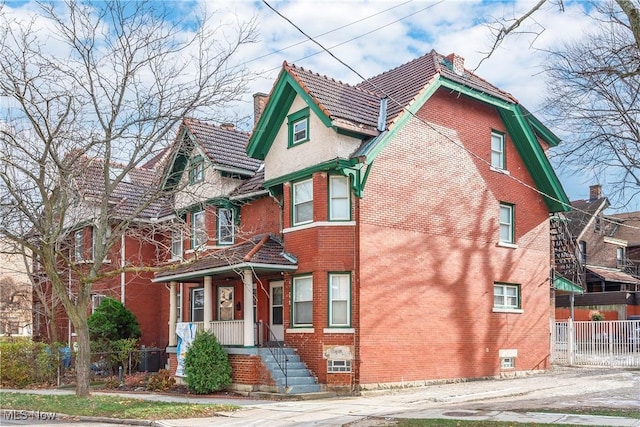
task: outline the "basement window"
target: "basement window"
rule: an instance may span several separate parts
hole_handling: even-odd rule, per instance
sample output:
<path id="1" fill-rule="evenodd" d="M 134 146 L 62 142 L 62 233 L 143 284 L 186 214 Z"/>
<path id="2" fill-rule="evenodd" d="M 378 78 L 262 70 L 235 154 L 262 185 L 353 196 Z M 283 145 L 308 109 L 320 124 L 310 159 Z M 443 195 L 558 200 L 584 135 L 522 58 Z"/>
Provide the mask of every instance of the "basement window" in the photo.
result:
<path id="1" fill-rule="evenodd" d="M 351 360 L 336 360 L 328 359 L 327 362 L 327 373 L 338 373 L 351 372 Z"/>
<path id="2" fill-rule="evenodd" d="M 511 369 L 515 368 L 515 358 L 513 357 L 505 357 L 501 358 L 501 368 L 504 369 Z"/>

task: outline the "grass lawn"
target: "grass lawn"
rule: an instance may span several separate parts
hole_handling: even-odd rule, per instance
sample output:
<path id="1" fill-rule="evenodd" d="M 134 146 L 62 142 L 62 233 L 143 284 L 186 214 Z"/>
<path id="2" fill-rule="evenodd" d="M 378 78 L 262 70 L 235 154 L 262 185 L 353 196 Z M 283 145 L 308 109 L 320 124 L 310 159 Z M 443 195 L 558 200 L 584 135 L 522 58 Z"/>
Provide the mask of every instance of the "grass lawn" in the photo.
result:
<path id="1" fill-rule="evenodd" d="M 78 398 L 74 395 L 48 395 L 13 393 L 2 393 L 0 395 L 0 405 L 2 409 L 28 410 L 78 416 L 91 416 L 124 419 L 140 419 L 151 420 L 184 418 L 213 417 L 217 411 L 228 411 L 238 409 L 235 405 L 214 405 L 179 403 L 158 402 L 114 396 L 92 395 L 87 398 Z"/>

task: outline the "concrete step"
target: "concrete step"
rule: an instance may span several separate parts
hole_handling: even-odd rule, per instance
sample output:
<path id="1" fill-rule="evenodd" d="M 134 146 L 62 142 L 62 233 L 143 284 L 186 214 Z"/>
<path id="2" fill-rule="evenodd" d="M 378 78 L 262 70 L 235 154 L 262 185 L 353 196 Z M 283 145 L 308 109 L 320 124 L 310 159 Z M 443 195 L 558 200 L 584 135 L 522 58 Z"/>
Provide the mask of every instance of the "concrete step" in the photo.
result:
<path id="1" fill-rule="evenodd" d="M 316 384 L 312 384 L 314 385 L 289 385 L 288 389 L 286 391 L 287 394 L 297 394 L 312 393 L 316 393 L 320 392 L 320 386 Z"/>
<path id="2" fill-rule="evenodd" d="M 287 377 L 286 382 L 287 386 L 300 385 L 317 385 L 314 378 L 310 377 Z M 274 380 L 278 386 L 285 386 L 285 379 L 286 378 L 282 377 Z"/>

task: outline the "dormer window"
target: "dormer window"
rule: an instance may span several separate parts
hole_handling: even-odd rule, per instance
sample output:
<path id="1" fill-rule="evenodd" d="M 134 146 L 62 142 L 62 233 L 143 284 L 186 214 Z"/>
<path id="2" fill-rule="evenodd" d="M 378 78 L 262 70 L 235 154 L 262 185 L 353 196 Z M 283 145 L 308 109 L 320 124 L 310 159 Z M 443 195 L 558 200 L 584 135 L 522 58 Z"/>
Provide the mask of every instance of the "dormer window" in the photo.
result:
<path id="1" fill-rule="evenodd" d="M 189 183 L 192 184 L 198 183 L 204 181 L 204 162 L 201 156 L 197 156 L 192 159 L 189 171 Z"/>
<path id="2" fill-rule="evenodd" d="M 288 116 L 288 146 L 291 147 L 300 144 L 309 140 L 309 107 L 294 113 Z"/>

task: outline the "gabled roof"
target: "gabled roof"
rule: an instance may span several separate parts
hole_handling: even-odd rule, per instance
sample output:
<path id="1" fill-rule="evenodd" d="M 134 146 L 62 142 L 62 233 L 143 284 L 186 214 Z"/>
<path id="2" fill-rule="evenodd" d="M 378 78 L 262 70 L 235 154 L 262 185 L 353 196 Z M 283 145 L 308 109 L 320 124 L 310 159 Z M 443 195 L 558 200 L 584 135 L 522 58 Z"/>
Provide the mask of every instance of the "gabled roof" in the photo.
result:
<path id="1" fill-rule="evenodd" d="M 605 197 L 589 200 L 579 200 L 571 201 L 571 210 L 565 214 L 566 218 L 569 220 L 568 224 L 568 228 L 573 238 L 578 239 L 586 228 L 592 223 L 594 217 L 603 211 L 609 206 L 609 200 Z"/>
<path id="2" fill-rule="evenodd" d="M 619 221 L 620 224 L 615 231 L 613 237 L 627 241 L 628 247 L 635 246 L 640 246 L 640 211 L 638 212 L 633 212 L 609 215 L 611 216 L 608 217 L 615 221 Z"/>
<path id="3" fill-rule="evenodd" d="M 269 271 L 295 271 L 297 267 L 297 261 L 293 256 L 286 253 L 282 244 L 277 238 L 271 235 L 266 234 L 252 237 L 251 239 L 235 245 L 209 253 L 204 257 L 196 261 L 156 274 L 152 282 L 165 282 L 177 280 L 183 280 L 202 277 L 206 275 L 210 275 L 234 273 L 240 269 L 250 268 L 254 270 Z"/>
<path id="4" fill-rule="evenodd" d="M 244 176 L 253 176 L 260 166 L 261 162 L 246 155 L 245 147 L 249 138 L 249 134 L 226 126 L 217 126 L 194 119 L 185 118 L 181 125 L 172 149 L 171 159 L 165 172 L 163 183 L 163 187 L 174 185 L 180 180 L 194 147 L 198 146 L 207 157 L 212 165 L 217 169 L 235 173 Z"/>
<path id="5" fill-rule="evenodd" d="M 455 55 L 444 56 L 432 51 L 425 55 L 354 86 L 308 71 L 285 62 L 271 92 L 265 110 L 256 124 L 247 147 L 247 153 L 254 158 L 264 160 L 296 96 L 300 96 L 325 126 L 334 128 L 337 132 L 349 134 L 362 140 L 362 146 L 350 157 L 359 159 L 367 164 L 371 164 L 377 155 L 405 123 L 440 87 L 494 106 L 498 111 L 505 125 L 539 190 L 552 197 L 543 197 L 551 212 L 568 211 L 568 199 L 539 142 L 538 137 L 551 146 L 557 145 L 559 139 L 538 120 L 519 104 L 513 96 L 497 88 L 468 70 L 454 68 Z M 378 119 L 384 110 L 381 103 L 384 98 L 388 98 L 385 122 L 387 129 L 378 129 Z"/>
<path id="6" fill-rule="evenodd" d="M 245 199 L 261 195 L 267 194 L 269 192 L 263 186 L 265 177 L 264 174 L 264 169 L 265 168 L 261 167 L 252 178 L 249 179 L 244 182 L 237 188 L 230 193 L 229 198 L 232 200 L 236 200 Z"/>

